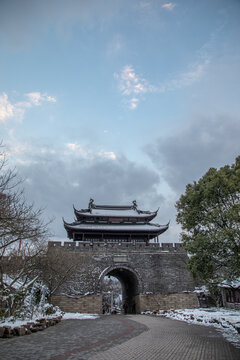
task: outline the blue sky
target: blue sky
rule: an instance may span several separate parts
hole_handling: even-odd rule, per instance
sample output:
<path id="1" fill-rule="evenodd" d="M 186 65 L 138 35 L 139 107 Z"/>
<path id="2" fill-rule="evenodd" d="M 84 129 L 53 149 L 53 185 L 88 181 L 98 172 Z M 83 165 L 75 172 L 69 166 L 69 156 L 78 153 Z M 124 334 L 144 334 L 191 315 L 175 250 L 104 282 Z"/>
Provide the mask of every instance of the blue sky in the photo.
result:
<path id="1" fill-rule="evenodd" d="M 175 203 L 187 184 L 201 177 L 209 168 L 233 163 L 239 152 L 240 114 L 240 26 L 239 22 L 240 2 L 236 0 L 196 1 L 190 0 L 174 1 L 74 0 L 28 1 L 1 0 L 0 8 L 0 135 L 9 155 L 10 164 L 16 166 L 20 176 L 24 178 L 26 195 L 38 207 L 44 207 L 46 217 L 55 217 L 52 227 L 55 236 L 63 239 L 66 235 L 62 225 L 62 215 L 68 221 L 73 220 L 72 203 L 77 208 L 86 207 L 90 197 L 94 198 L 96 203 L 119 203 L 124 204 L 136 199 L 141 208 L 152 210 L 160 206 L 158 223 L 166 223 L 171 219 L 171 228 L 161 238 L 165 241 L 178 241 L 180 229 L 175 223 Z"/>

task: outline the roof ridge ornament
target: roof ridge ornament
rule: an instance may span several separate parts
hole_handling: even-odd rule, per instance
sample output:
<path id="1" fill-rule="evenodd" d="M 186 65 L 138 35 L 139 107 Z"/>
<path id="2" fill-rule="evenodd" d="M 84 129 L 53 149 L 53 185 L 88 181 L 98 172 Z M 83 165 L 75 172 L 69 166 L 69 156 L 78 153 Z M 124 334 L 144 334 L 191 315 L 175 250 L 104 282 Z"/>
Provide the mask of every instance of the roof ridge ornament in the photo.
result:
<path id="1" fill-rule="evenodd" d="M 132 208 L 135 210 L 137 210 L 137 204 L 136 200 L 133 200 L 132 203 L 133 204 Z"/>
<path id="2" fill-rule="evenodd" d="M 88 208 L 91 214 L 92 211 L 93 206 L 94 208 L 94 199 L 90 198 Z"/>

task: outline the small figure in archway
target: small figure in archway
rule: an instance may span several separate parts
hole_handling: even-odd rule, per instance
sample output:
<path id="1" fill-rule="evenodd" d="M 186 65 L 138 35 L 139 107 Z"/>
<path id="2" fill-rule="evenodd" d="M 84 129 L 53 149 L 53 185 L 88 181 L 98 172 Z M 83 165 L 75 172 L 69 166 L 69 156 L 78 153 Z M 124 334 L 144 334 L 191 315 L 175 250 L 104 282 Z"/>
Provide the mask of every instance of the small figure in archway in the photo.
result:
<path id="1" fill-rule="evenodd" d="M 126 316 L 128 309 L 128 305 L 126 301 L 125 301 L 123 305 L 124 313 Z"/>
<path id="2" fill-rule="evenodd" d="M 107 311 L 108 309 L 106 304 L 105 303 L 102 307 L 102 310 L 103 314 L 107 313 Z"/>
<path id="3" fill-rule="evenodd" d="M 132 314 L 136 314 L 136 305 L 135 300 L 132 305 Z"/>

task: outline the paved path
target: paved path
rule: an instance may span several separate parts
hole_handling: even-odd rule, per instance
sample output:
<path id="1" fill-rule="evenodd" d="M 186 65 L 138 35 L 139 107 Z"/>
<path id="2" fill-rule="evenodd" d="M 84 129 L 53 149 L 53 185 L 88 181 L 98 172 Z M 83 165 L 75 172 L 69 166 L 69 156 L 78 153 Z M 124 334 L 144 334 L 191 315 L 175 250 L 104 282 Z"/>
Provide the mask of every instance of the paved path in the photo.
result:
<path id="1" fill-rule="evenodd" d="M 102 352 L 90 358 L 90 360 L 179 360 L 240 360 L 240 350 L 234 347 L 223 339 L 220 333 L 213 328 L 206 327 L 198 325 L 191 325 L 184 322 L 164 318 L 141 316 L 133 318 L 138 322 L 147 326 L 149 330 L 132 339 L 110 349 L 108 351 Z"/>
<path id="2" fill-rule="evenodd" d="M 240 360 L 240 350 L 224 340 L 219 332 L 212 328 L 184 323 L 179 321 L 163 318 L 139 315 L 129 315 L 127 316 L 104 316 L 96 320 L 66 320 L 55 326 L 48 328 L 44 331 L 22 337 L 0 340 L 0 358 L 6 360 L 33 360 L 51 360 L 163 360 Z"/>

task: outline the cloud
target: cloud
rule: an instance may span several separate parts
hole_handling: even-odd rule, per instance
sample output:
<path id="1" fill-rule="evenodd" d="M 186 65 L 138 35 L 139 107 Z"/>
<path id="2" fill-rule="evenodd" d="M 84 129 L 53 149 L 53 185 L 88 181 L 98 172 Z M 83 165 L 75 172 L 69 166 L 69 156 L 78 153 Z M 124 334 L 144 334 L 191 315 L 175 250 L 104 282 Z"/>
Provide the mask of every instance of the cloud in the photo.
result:
<path id="1" fill-rule="evenodd" d="M 155 144 L 148 145 L 145 150 L 159 170 L 166 181 L 176 194 L 180 194 L 184 191 L 187 184 L 199 179 L 211 167 L 219 167 L 228 164 L 232 164 L 237 156 L 240 154 L 239 148 L 240 126 L 240 119 L 231 117 L 226 115 L 223 115 L 212 118 L 200 118 L 196 119 L 183 128 L 180 129 L 170 136 L 165 138 L 160 138 L 156 140 Z"/>
<path id="2" fill-rule="evenodd" d="M 14 106 L 8 101 L 8 97 L 6 93 L 2 93 L 4 94 L 0 95 L 0 121 L 3 123 L 5 123 L 7 119 L 12 118 L 14 115 Z"/>
<path id="3" fill-rule="evenodd" d="M 151 6 L 150 2 L 142 1 L 139 3 L 139 7 L 142 9 L 146 9 L 145 8 L 151 7 Z"/>
<path id="4" fill-rule="evenodd" d="M 201 54 L 200 59 L 192 64 L 189 65 L 187 71 L 177 74 L 173 77 L 168 80 L 164 81 L 159 85 L 153 85 L 148 82 L 148 80 L 138 75 L 135 71 L 132 65 L 125 65 L 120 73 L 115 73 L 114 76 L 117 80 L 119 89 L 122 95 L 126 102 L 129 109 L 133 110 L 137 108 L 144 94 L 151 93 L 162 93 L 179 89 L 190 86 L 201 79 L 204 75 L 210 62 L 210 61 L 206 54 Z"/>
<path id="5" fill-rule="evenodd" d="M 66 145 L 55 149 L 52 145 L 42 144 L 40 140 L 28 144 L 26 148 L 19 144 L 15 144 L 20 151 L 12 153 L 11 144 L 9 146 L 9 153 L 16 166 L 19 173 L 26 180 L 24 184 L 26 195 L 29 200 L 34 202 L 36 206 L 45 208 L 45 216 L 51 218 L 53 215 L 56 219 L 51 227 L 57 237 L 66 237 L 66 233 L 63 227 L 62 220 L 62 216 L 69 222 L 74 220 L 72 205 L 73 203 L 78 208 L 84 208 L 88 203 L 90 197 L 94 198 L 96 203 L 127 204 L 136 198 L 140 208 L 154 210 L 163 204 L 165 200 L 159 193 L 157 189 L 159 181 L 159 175 L 154 171 L 143 165 L 140 165 L 120 155 L 116 156 L 111 152 L 101 151 L 91 158 L 86 158 L 80 154 L 77 158 L 73 152 L 65 153 Z M 168 223 L 169 217 L 163 211 L 159 222 Z M 76 152 L 80 145 L 78 146 L 71 146 Z M 91 148 L 90 152 L 94 152 Z"/>
<path id="6" fill-rule="evenodd" d="M 8 96 L 6 93 L 2 93 L 2 95 L 0 95 L 0 122 L 5 123 L 9 120 L 13 118 L 20 122 L 23 120 L 25 113 L 26 109 L 30 108 L 34 106 L 38 106 L 42 105 L 43 102 L 56 102 L 56 98 L 53 97 L 46 94 L 46 93 L 42 94 L 39 92 L 32 92 L 24 95 L 28 98 L 28 101 L 20 101 L 15 103 L 11 103 L 9 100 Z"/>
<path id="7" fill-rule="evenodd" d="M 154 87 L 145 79 L 139 76 L 131 65 L 126 65 L 119 74 L 115 72 L 114 76 L 118 81 L 118 83 L 119 89 L 123 97 L 125 97 L 127 100 L 128 105 L 131 110 L 136 109 L 142 95 L 150 92 L 150 93 L 154 91 Z"/>
<path id="8" fill-rule="evenodd" d="M 169 88 L 180 88 L 191 85 L 200 79 L 202 76 L 209 63 L 209 62 L 208 58 L 202 62 L 198 62 L 192 65 L 191 66 L 190 70 L 181 74 L 175 79 L 172 80 L 169 85 Z"/>
<path id="9" fill-rule="evenodd" d="M 29 98 L 30 103 L 36 106 L 40 106 L 44 101 L 48 102 L 52 102 L 54 103 L 56 102 L 56 98 L 48 95 L 46 93 L 42 94 L 39 92 L 32 92 L 24 95 Z"/>
<path id="10" fill-rule="evenodd" d="M 23 0 L 20 2 L 17 0 L 0 1 L 0 37 L 7 46 L 16 49 L 28 46 L 37 42 L 40 36 L 45 33 L 50 29 L 56 32 L 60 37 L 65 39 L 69 37 L 75 24 L 80 23 L 87 28 L 100 27 L 112 20 L 112 18 L 118 11 L 121 6 L 121 2 L 117 1 L 107 0 L 103 2 L 98 0 L 91 0 L 91 3 L 87 0 L 71 0 L 67 2 L 64 0 L 47 0 L 35 1 Z"/>
<path id="11" fill-rule="evenodd" d="M 188 66 L 188 70 L 184 72 L 177 74 L 176 76 L 169 80 L 164 82 L 158 88 L 159 92 L 165 92 L 190 86 L 196 82 L 200 80 L 206 71 L 210 61 L 207 57 L 198 61 Z"/>
<path id="12" fill-rule="evenodd" d="M 102 150 L 98 152 L 98 156 L 102 157 L 107 159 L 116 160 L 116 158 L 117 158 L 115 153 L 113 152 L 107 152 Z"/>
<path id="13" fill-rule="evenodd" d="M 85 159 L 91 160 L 97 158 L 104 158 L 114 160 L 116 159 L 116 156 L 114 152 L 110 151 L 106 151 L 102 150 L 96 151 L 91 148 L 88 146 L 84 146 L 80 144 L 76 143 L 67 143 L 66 146 L 69 151 L 65 151 L 65 154 L 68 155 L 75 154 L 73 155 L 78 156 Z"/>
<path id="14" fill-rule="evenodd" d="M 125 45 L 123 39 L 123 37 L 119 34 L 115 35 L 114 35 L 112 39 L 107 46 L 107 50 L 106 52 L 107 56 L 115 56 L 117 55 L 124 49 Z"/>
<path id="15" fill-rule="evenodd" d="M 168 11 L 172 11 L 176 5 L 177 4 L 171 3 L 166 3 L 162 5 L 162 8 L 168 10 Z"/>

